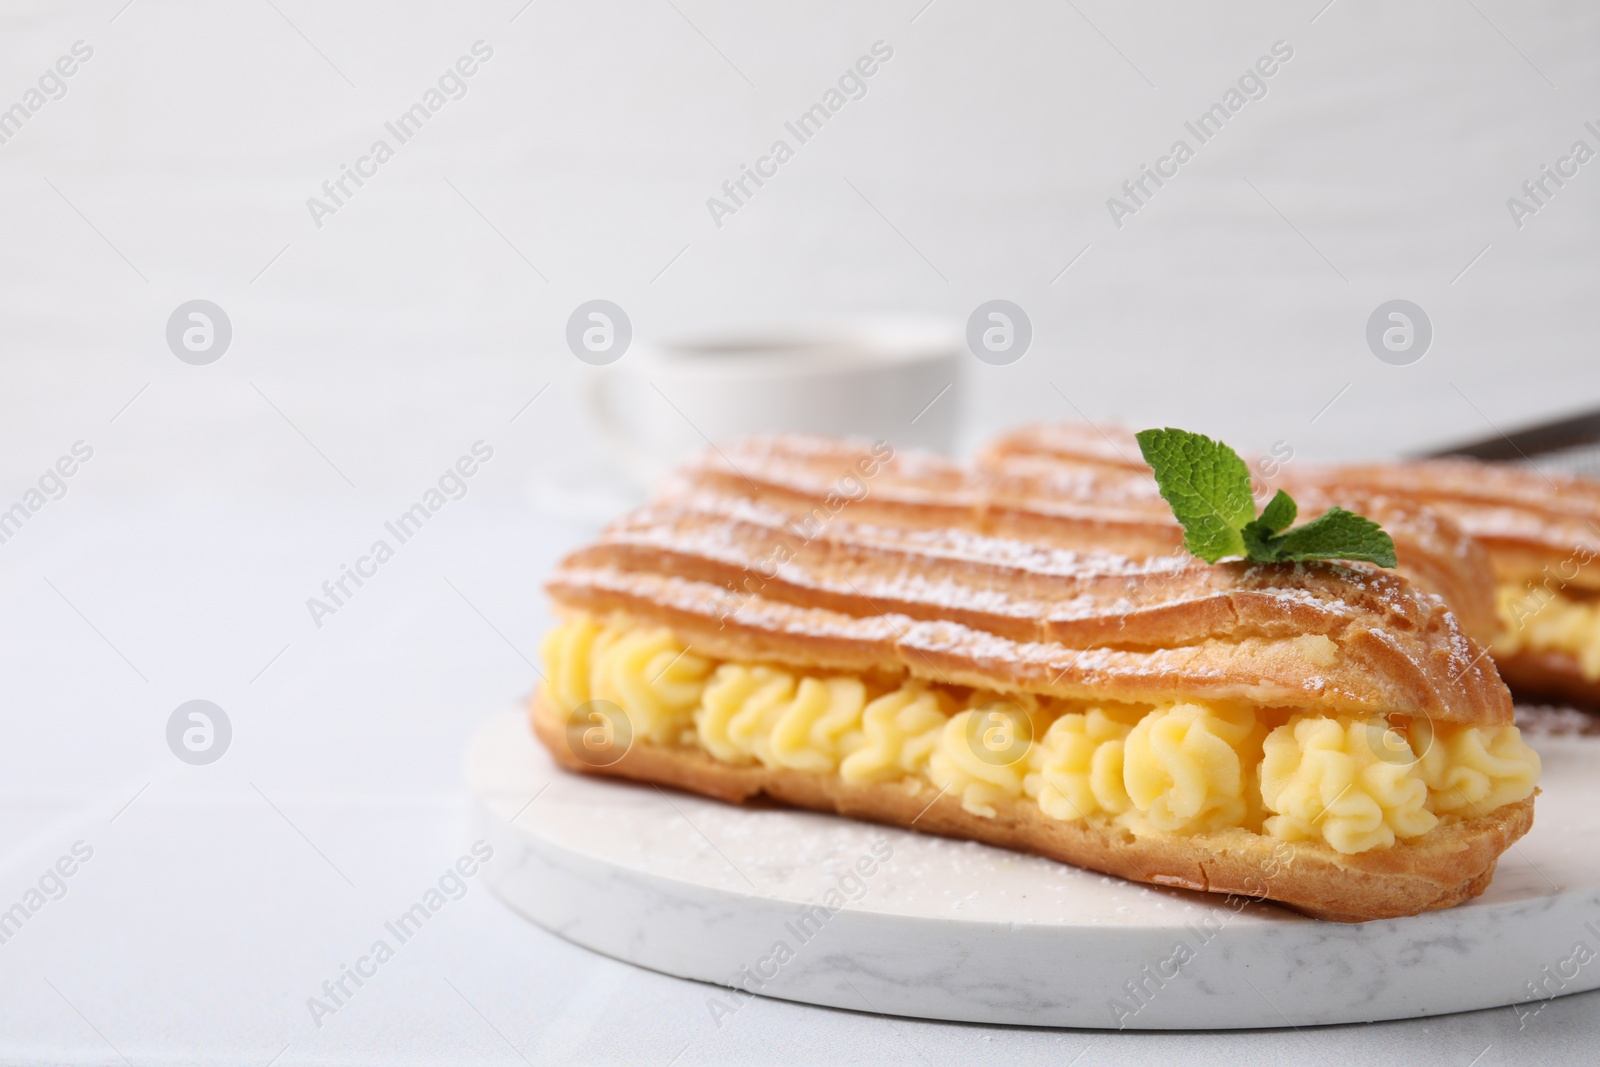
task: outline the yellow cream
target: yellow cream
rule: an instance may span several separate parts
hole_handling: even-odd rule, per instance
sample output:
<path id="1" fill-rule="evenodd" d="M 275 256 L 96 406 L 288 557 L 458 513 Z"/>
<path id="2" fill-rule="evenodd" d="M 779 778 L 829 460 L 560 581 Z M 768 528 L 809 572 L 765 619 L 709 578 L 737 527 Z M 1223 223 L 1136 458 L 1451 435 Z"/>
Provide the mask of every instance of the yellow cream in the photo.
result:
<path id="1" fill-rule="evenodd" d="M 1063 820 L 1074 820 L 1103 812 L 1114 816 L 1129 811 L 1133 805 L 1124 782 L 1124 742 L 1142 715 L 1136 711 L 1103 709 L 1095 706 L 1084 713 L 1069 712 L 1056 718 L 1029 754 L 1030 771 L 1024 783 L 1026 791 L 1048 816 Z"/>
<path id="2" fill-rule="evenodd" d="M 1389 847 L 1397 840 L 1420 836 L 1436 826 L 1439 819 L 1427 807 L 1429 789 L 1418 769 L 1413 749 L 1383 720 L 1341 720 L 1298 715 L 1266 736 L 1261 774 L 1261 793 L 1265 807 L 1276 813 L 1265 820 L 1265 832 L 1284 840 L 1323 839 L 1339 852 L 1348 854 Z"/>
<path id="3" fill-rule="evenodd" d="M 1456 815 L 1473 818 L 1532 794 L 1541 769 L 1539 758 L 1523 741 L 1514 725 L 1467 729 L 1434 729 L 1425 723 L 1418 725 L 1414 747 L 1420 756 L 1417 766 L 1429 792 L 1429 807 L 1442 815 Z"/>
<path id="4" fill-rule="evenodd" d="M 687 650 L 666 627 L 641 627 L 616 617 L 603 626 L 590 616 L 578 616 L 551 631 L 542 642 L 541 653 L 548 669 L 548 687 L 557 705 L 567 712 L 591 700 L 605 700 L 625 709 L 635 736 L 657 744 L 680 744 L 698 706 L 712 662 Z"/>
<path id="5" fill-rule="evenodd" d="M 1183 703 L 1149 712 L 1132 730 L 1125 743 L 1124 780 L 1132 805 L 1156 830 L 1188 834 L 1253 824 L 1251 799 L 1258 794 L 1253 781 L 1266 730 L 1251 709 L 1225 711 L 1194 703 Z M 1124 822 L 1137 831 L 1138 823 L 1124 818 Z"/>
<path id="6" fill-rule="evenodd" d="M 1521 651 L 1561 653 L 1575 657 L 1583 676 L 1590 681 L 1600 681 L 1600 599 L 1576 599 L 1560 591 L 1529 587 L 1513 583 L 1501 585 L 1496 593 L 1501 632 L 1491 647 L 1496 655 L 1512 655 Z"/>
<path id="7" fill-rule="evenodd" d="M 1239 828 L 1287 841 L 1319 840 L 1346 854 L 1382 848 L 1425 833 L 1441 822 L 1476 817 L 1532 794 L 1541 766 L 1514 726 L 1489 727 L 1329 718 L 1192 702 L 1161 706 L 1085 706 L 1047 698 L 976 691 L 907 679 L 892 683 L 711 660 L 690 651 L 666 628 L 642 626 L 618 614 L 603 622 L 581 614 L 556 627 L 542 644 L 548 674 L 543 696 L 557 711 L 569 713 L 588 700 L 608 700 L 626 711 L 636 740 L 699 749 L 719 761 L 837 775 L 849 783 L 894 782 L 929 785 L 958 798 L 966 811 L 992 819 L 1002 803 L 1031 800 L 1050 818 L 1119 827 L 1139 835 L 1204 833 Z"/>
<path id="8" fill-rule="evenodd" d="M 951 716 L 938 732 L 938 742 L 930 757 L 927 776 L 934 784 L 960 798 L 965 810 L 986 817 L 994 817 L 996 802 L 1018 799 L 1023 795 L 1026 758 L 1034 736 L 1038 702 L 1030 698 L 992 697 Z"/>
<path id="9" fill-rule="evenodd" d="M 840 763 L 840 775 L 846 782 L 861 783 L 899 779 L 922 774 L 953 706 L 947 696 L 915 681 L 910 681 L 870 701 L 861 712 L 862 745 L 847 755 Z"/>

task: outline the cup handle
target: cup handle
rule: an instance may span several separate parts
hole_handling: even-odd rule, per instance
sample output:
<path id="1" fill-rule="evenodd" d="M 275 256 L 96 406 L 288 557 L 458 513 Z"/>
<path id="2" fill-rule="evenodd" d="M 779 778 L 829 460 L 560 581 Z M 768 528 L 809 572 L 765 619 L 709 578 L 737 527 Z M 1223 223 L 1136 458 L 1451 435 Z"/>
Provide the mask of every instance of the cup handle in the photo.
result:
<path id="1" fill-rule="evenodd" d="M 612 373 L 600 372 L 590 376 L 583 394 L 591 424 L 615 457 L 621 462 L 629 476 L 642 487 L 648 488 L 657 473 L 657 464 L 653 462 L 647 449 L 634 438 L 616 413 L 611 401 L 607 383 L 617 376 Z"/>

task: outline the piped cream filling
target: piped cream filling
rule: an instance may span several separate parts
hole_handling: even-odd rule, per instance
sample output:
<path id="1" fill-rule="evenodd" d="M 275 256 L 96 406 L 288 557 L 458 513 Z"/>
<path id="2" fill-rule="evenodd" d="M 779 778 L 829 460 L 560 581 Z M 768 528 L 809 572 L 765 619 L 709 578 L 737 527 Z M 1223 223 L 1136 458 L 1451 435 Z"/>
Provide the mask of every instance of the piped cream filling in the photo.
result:
<path id="1" fill-rule="evenodd" d="M 1497 588 L 1497 607 L 1502 630 L 1490 650 L 1497 655 L 1513 655 L 1522 651 L 1561 653 L 1575 658 L 1584 677 L 1589 681 L 1600 681 L 1600 599 L 1577 599 L 1559 590 L 1508 583 Z"/>
<path id="2" fill-rule="evenodd" d="M 631 743 L 697 749 L 722 762 L 838 775 L 848 783 L 901 782 L 948 791 L 972 814 L 994 818 L 1001 803 L 1028 800 L 1051 818 L 1120 827 L 1139 835 L 1206 833 L 1238 828 L 1284 841 L 1317 840 L 1346 855 L 1390 847 L 1452 821 L 1476 817 L 1532 795 L 1541 768 L 1514 726 L 1483 727 L 1390 718 L 1333 718 L 1190 701 L 1158 706 L 1091 705 L 1025 695 L 1005 695 L 909 680 L 889 683 L 709 659 L 685 647 L 669 630 L 615 615 L 605 620 L 578 614 L 551 630 L 541 646 L 548 673 L 542 696 L 555 710 L 568 716 L 592 701 L 605 701 L 625 714 Z"/>

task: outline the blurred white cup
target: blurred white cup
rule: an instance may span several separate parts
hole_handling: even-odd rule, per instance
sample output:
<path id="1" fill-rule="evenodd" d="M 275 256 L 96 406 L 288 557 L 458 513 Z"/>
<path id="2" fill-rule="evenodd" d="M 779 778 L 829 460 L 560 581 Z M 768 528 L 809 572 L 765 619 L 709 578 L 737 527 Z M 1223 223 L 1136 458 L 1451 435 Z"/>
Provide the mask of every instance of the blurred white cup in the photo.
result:
<path id="1" fill-rule="evenodd" d="M 634 348 L 617 364 L 595 373 L 588 391 L 589 414 L 598 433 L 633 480 L 645 488 L 685 457 L 708 446 L 756 434 L 802 432 L 887 439 L 897 447 L 951 451 L 958 426 L 959 373 L 964 355 L 959 328 L 943 321 L 878 320 L 828 327 L 733 332 Z"/>

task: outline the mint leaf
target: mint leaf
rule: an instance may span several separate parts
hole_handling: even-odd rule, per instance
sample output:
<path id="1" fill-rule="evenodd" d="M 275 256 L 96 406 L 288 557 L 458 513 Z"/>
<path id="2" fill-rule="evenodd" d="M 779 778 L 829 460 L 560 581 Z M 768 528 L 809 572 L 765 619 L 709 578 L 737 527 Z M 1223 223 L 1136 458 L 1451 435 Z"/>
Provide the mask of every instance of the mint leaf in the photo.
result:
<path id="1" fill-rule="evenodd" d="M 1311 522 L 1289 531 L 1277 539 L 1275 559 L 1289 561 L 1320 559 L 1340 559 L 1370 562 L 1385 567 L 1393 567 L 1397 564 L 1393 540 L 1375 523 L 1364 517 L 1335 506 Z"/>
<path id="2" fill-rule="evenodd" d="M 1253 562 L 1270 562 L 1278 560 L 1278 546 L 1282 539 L 1263 519 L 1254 519 L 1241 530 L 1242 541 L 1245 547 L 1244 558 Z"/>
<path id="3" fill-rule="evenodd" d="M 1261 563 L 1321 560 L 1356 560 L 1394 568 L 1396 559 L 1393 541 L 1375 522 L 1336 506 L 1307 524 L 1290 529 L 1299 512 L 1296 502 L 1280 489 L 1256 518 L 1248 469 L 1239 455 L 1222 443 L 1188 431 L 1168 428 L 1144 430 L 1137 435 L 1141 451 L 1152 469 L 1159 489 L 1185 531 L 1185 548 L 1210 564 L 1230 556 Z"/>
<path id="4" fill-rule="evenodd" d="M 1185 531 L 1185 546 L 1191 553 L 1211 564 L 1227 556 L 1243 556 L 1247 552 L 1241 529 L 1256 518 L 1249 473 L 1242 459 L 1234 451 L 1218 441 L 1183 430 L 1170 428 L 1145 430 L 1136 435 L 1143 456 L 1154 472 L 1159 490 Z"/>
<path id="5" fill-rule="evenodd" d="M 1297 504 L 1286 492 L 1280 489 L 1263 510 L 1259 521 L 1273 533 L 1278 533 L 1288 528 L 1294 521 L 1298 513 Z"/>
<path id="6" fill-rule="evenodd" d="M 1268 562 L 1280 559 L 1279 546 L 1283 539 L 1277 535 L 1293 523 L 1298 511 L 1297 503 L 1284 490 L 1279 490 L 1264 508 L 1260 517 L 1246 524 L 1241 533 L 1245 548 L 1245 559 L 1258 562 Z"/>

